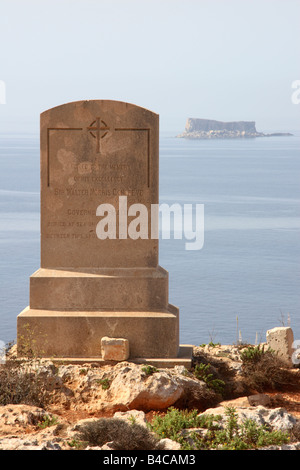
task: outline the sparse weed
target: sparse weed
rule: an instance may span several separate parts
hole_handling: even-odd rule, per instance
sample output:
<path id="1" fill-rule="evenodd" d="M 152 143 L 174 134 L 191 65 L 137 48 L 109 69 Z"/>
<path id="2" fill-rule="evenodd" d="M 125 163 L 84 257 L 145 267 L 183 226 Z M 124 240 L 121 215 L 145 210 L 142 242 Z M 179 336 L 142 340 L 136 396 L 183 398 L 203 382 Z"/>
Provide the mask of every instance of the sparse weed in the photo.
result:
<path id="1" fill-rule="evenodd" d="M 97 383 L 101 385 L 103 390 L 108 390 L 110 387 L 110 383 L 108 378 L 103 378 L 105 379 L 101 379 L 97 380 Z"/>
<path id="2" fill-rule="evenodd" d="M 142 369 L 141 369 L 145 374 L 149 376 L 150 375 L 151 375 L 156 372 L 158 372 L 158 369 L 156 367 L 149 365 L 145 365 L 147 366 L 142 367 Z"/>
<path id="3" fill-rule="evenodd" d="M 184 429 L 200 427 L 207 427 L 212 424 L 211 416 L 203 418 L 198 416 L 198 410 L 192 410 L 191 411 L 185 410 L 179 410 L 171 406 L 165 416 L 156 415 L 154 419 L 150 426 L 151 430 L 155 432 L 160 438 L 168 438 L 182 443 L 181 434 L 182 430 Z"/>
<path id="4" fill-rule="evenodd" d="M 208 344 L 204 343 L 203 343 L 198 346 L 203 347 L 208 346 L 212 348 L 214 348 L 222 345 L 220 344 L 222 343 L 217 342 L 219 343 L 215 343 L 212 341 L 211 340 Z"/>
<path id="5" fill-rule="evenodd" d="M 36 358 L 45 355 L 45 351 L 41 349 L 41 344 L 47 345 L 48 342 L 47 335 L 41 332 L 34 328 L 28 323 L 22 326 L 22 335 L 20 332 L 18 335 L 18 355 L 24 358 Z"/>
<path id="6" fill-rule="evenodd" d="M 81 441 L 77 439 L 72 439 L 72 440 L 67 442 L 67 443 L 72 449 L 77 450 L 81 450 L 85 449 L 86 446 L 87 448 L 88 442 Z"/>
<path id="7" fill-rule="evenodd" d="M 214 378 L 214 375 L 210 372 L 211 368 L 210 364 L 198 363 L 200 364 L 196 364 L 194 371 L 194 374 L 197 379 L 205 382 L 209 388 L 213 389 L 216 392 L 222 394 L 224 391 L 225 386 L 225 382 L 224 381 L 217 378 Z"/>
<path id="8" fill-rule="evenodd" d="M 58 424 L 58 421 L 56 417 L 47 415 L 45 417 L 44 415 L 43 421 L 40 423 L 38 425 L 39 428 L 44 429 Z"/>
<path id="9" fill-rule="evenodd" d="M 243 363 L 250 362 L 254 363 L 258 362 L 265 353 L 273 354 L 274 352 L 269 347 L 267 351 L 265 351 L 263 344 L 262 347 L 260 345 L 256 346 L 248 346 L 241 351 L 240 356 Z"/>

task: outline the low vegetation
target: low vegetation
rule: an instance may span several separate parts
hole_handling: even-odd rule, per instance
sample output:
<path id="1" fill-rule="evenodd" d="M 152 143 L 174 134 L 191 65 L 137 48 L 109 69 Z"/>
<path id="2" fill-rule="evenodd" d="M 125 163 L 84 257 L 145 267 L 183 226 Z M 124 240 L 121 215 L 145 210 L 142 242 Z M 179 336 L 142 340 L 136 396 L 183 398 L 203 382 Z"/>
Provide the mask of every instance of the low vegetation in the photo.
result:
<path id="1" fill-rule="evenodd" d="M 240 352 L 241 359 L 244 364 L 250 363 L 254 364 L 259 362 L 265 354 L 268 354 L 273 357 L 274 355 L 274 351 L 270 348 L 268 348 L 266 352 L 265 350 L 265 346 L 264 345 L 260 345 L 254 346 L 250 345 L 242 349 L 241 354 Z"/>
<path id="2" fill-rule="evenodd" d="M 221 416 L 208 415 L 198 416 L 196 411 L 180 411 L 174 408 L 170 408 L 164 417 L 160 416 L 155 417 L 151 425 L 151 429 L 161 438 L 167 437 L 180 443 L 182 449 L 189 450 L 206 450 L 210 449 L 229 450 L 241 450 L 254 449 L 274 445 L 279 445 L 288 443 L 290 439 L 288 433 L 276 430 L 271 430 L 264 426 L 258 425 L 255 421 L 248 419 L 239 424 L 236 410 L 232 407 L 227 407 L 226 412 L 227 419 L 225 425 L 221 425 Z"/>
<path id="3" fill-rule="evenodd" d="M 101 386 L 103 390 L 108 390 L 110 387 L 110 383 L 108 378 L 103 378 L 105 379 L 101 379 L 97 381 Z"/>
<path id="4" fill-rule="evenodd" d="M 254 420 L 247 419 L 241 422 L 234 407 L 226 407 L 226 418 L 220 416 L 199 414 L 199 412 L 215 405 L 226 398 L 235 377 L 227 362 L 200 350 L 192 370 L 186 373 L 205 383 L 200 384 L 195 380 L 187 381 L 183 396 L 167 412 L 155 415 L 148 427 L 137 423 L 135 419 L 128 420 L 113 418 L 103 418 L 88 422 L 80 428 L 77 436 L 67 443 L 71 449 L 82 449 L 88 446 L 101 446 L 112 441 L 115 450 L 159 450 L 162 446 L 160 439 L 167 438 L 180 443 L 182 449 L 189 450 L 215 449 L 228 450 L 236 450 L 255 449 L 272 445 L 281 445 L 300 439 L 300 429 L 299 424 L 289 433 L 258 425 Z M 19 359 L 12 355 L 6 362 L 0 365 L 0 405 L 17 404 L 33 405 L 49 410 L 53 394 L 56 393 L 55 382 L 58 376 L 58 369 L 52 364 L 46 366 L 51 368 L 51 378 L 46 369 L 36 358 Z M 249 389 L 257 391 L 280 390 L 293 385 L 295 375 L 292 370 L 285 366 L 272 350 L 259 346 L 244 345 L 240 350 L 239 378 Z M 111 388 L 111 376 L 106 373 L 95 380 L 97 393 Z M 41 430 L 59 424 L 49 413 L 38 426 Z M 142 366 L 144 380 L 160 370 L 150 365 Z M 90 376 L 89 366 L 78 370 L 82 381 L 86 384 Z M 214 344 L 210 344 L 211 349 L 218 346 Z M 62 390 L 58 387 L 57 394 Z"/>
<path id="5" fill-rule="evenodd" d="M 222 395 L 224 391 L 225 386 L 225 382 L 222 380 L 214 377 L 214 375 L 211 371 L 211 367 L 210 364 L 198 363 L 200 364 L 196 364 L 194 371 L 194 374 L 197 379 L 202 380 L 206 383 L 208 387 L 212 389 L 216 392 Z"/>
<path id="6" fill-rule="evenodd" d="M 30 360 L 23 360 L 21 361 L 12 359 L 1 365 L 0 370 L 0 405 L 15 404 L 24 404 L 37 406 L 43 408 L 47 406 L 50 400 L 51 392 L 49 386 L 46 382 L 47 378 L 43 374 L 39 374 L 31 367 L 32 363 Z"/>
<path id="7" fill-rule="evenodd" d="M 143 367 L 142 366 L 142 371 L 148 376 L 154 374 L 156 372 L 158 372 L 158 369 L 155 367 L 151 365 L 147 365 Z"/>
<path id="8" fill-rule="evenodd" d="M 116 418 L 101 418 L 98 420 L 84 424 L 78 433 L 78 436 L 76 440 L 77 445 L 79 443 L 92 446 L 103 446 L 105 443 L 113 441 L 113 446 L 115 450 L 150 450 L 159 449 L 159 438 L 146 427 L 139 424 L 134 421 L 130 422 Z"/>
<path id="9" fill-rule="evenodd" d="M 52 416 L 50 416 L 46 415 L 43 419 L 41 423 L 38 423 L 38 426 L 40 429 L 44 429 L 49 427 L 54 426 L 58 424 L 58 421 L 56 417 Z"/>
<path id="10" fill-rule="evenodd" d="M 269 347 L 266 351 L 263 347 L 257 346 L 249 346 L 241 351 L 242 369 L 242 373 L 245 383 L 249 388 L 257 390 L 259 392 L 270 390 L 282 390 L 288 387 L 292 387 L 294 382 L 295 382 L 293 373 Z M 299 387 L 299 383 L 295 383 L 295 387 Z"/>

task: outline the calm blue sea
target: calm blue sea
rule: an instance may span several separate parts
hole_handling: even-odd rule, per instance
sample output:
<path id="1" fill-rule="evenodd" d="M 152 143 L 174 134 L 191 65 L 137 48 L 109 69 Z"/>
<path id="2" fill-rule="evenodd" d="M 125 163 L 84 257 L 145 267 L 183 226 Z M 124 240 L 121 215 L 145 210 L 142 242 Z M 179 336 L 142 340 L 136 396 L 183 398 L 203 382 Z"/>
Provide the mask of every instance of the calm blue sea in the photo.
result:
<path id="1" fill-rule="evenodd" d="M 265 341 L 266 330 L 276 326 L 289 325 L 293 328 L 295 339 L 300 339 L 300 136 L 233 140 L 191 141 L 175 138 L 176 133 L 161 134 L 160 147 L 160 203 L 204 204 L 205 218 L 205 237 L 203 249 L 196 251 L 186 251 L 184 239 L 160 240 L 160 264 L 169 271 L 169 301 L 180 308 L 180 343 L 198 344 L 211 341 L 232 344 L 237 340 L 237 318 L 242 341 Z M 1 135 L 0 143 L 0 340 L 7 342 L 16 339 L 16 317 L 29 302 L 29 277 L 39 266 L 39 140 L 37 136 Z"/>

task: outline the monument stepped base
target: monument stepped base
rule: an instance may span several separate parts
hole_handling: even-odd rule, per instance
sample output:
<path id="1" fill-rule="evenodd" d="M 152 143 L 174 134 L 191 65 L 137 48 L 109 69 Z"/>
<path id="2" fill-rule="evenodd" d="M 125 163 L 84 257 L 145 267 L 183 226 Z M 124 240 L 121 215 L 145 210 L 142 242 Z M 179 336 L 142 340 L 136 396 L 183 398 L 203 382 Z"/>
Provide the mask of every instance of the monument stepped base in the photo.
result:
<path id="1" fill-rule="evenodd" d="M 70 268 L 50 269 L 40 268 L 30 276 L 30 309 L 67 311 L 106 310 L 150 311 L 164 309 L 168 304 L 168 272 L 158 265 L 154 268 L 80 268 L 74 269 Z"/>
<path id="2" fill-rule="evenodd" d="M 192 365 L 192 359 L 193 345 L 180 345 L 179 350 L 177 357 L 171 358 L 130 358 L 126 361 L 118 361 L 121 362 L 131 362 L 136 364 L 140 364 L 151 365 L 158 368 L 172 368 L 180 365 L 190 369 Z M 74 365 L 93 364 L 100 366 L 111 365 L 117 364 L 115 361 L 102 360 L 104 359 L 97 357 L 84 357 L 80 358 L 68 357 L 45 357 L 44 360 L 49 360 L 56 364 L 70 364 Z M 22 360 L 22 357 L 18 358 L 18 359 Z"/>
<path id="3" fill-rule="evenodd" d="M 18 356 L 22 355 L 22 351 L 33 350 L 34 354 L 40 357 L 73 358 L 101 358 L 101 338 L 105 336 L 112 337 L 121 337 L 129 340 L 130 358 L 175 359 L 179 353 L 179 332 L 178 309 L 169 304 L 168 308 L 160 311 L 107 311 L 103 310 L 97 311 L 63 311 L 34 309 L 27 307 L 20 313 L 17 319 L 18 325 Z"/>

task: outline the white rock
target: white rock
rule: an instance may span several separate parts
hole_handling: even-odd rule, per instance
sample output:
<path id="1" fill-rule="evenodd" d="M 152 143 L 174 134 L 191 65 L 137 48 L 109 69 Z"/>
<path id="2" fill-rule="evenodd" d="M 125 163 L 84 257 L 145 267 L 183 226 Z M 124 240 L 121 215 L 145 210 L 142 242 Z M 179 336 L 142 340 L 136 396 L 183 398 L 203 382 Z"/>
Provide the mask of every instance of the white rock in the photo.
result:
<path id="1" fill-rule="evenodd" d="M 129 341 L 124 338 L 118 338 L 102 337 L 101 341 L 101 345 L 102 359 L 106 360 L 119 361 L 123 361 L 129 359 Z"/>
<path id="2" fill-rule="evenodd" d="M 163 409 L 168 407 L 175 403 L 181 396 L 184 392 L 184 380 L 191 380 L 183 376 L 175 375 L 168 371 L 164 370 L 148 375 L 142 370 L 143 366 L 127 363 L 119 363 L 114 368 L 112 372 L 112 381 L 104 397 L 107 407 L 111 402 L 111 406 L 120 410 L 137 409 L 147 410 L 156 409 Z"/>
<path id="3" fill-rule="evenodd" d="M 177 442 L 167 438 L 166 438 L 159 440 L 159 446 L 161 450 L 180 450 L 181 448 L 180 444 Z"/>
<path id="4" fill-rule="evenodd" d="M 297 422 L 297 420 L 294 416 L 290 414 L 283 408 L 268 409 L 262 406 L 257 406 L 255 407 L 235 407 L 235 410 L 238 416 L 238 422 L 240 423 L 247 419 L 250 419 L 254 421 L 259 425 L 268 425 L 277 430 L 286 431 L 292 429 Z M 205 415 L 222 415 L 222 422 L 223 426 L 228 418 L 225 414 L 226 410 L 226 407 L 221 406 L 219 407 L 207 409 L 204 413 L 202 413 L 198 416 Z"/>

